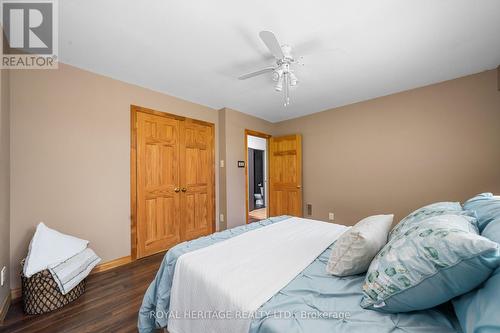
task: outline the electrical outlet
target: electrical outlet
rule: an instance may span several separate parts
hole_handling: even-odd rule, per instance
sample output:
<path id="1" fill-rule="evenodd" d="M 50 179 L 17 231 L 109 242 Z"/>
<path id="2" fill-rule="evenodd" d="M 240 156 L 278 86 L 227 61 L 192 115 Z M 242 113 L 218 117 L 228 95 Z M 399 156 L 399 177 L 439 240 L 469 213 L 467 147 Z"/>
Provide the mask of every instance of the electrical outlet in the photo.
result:
<path id="1" fill-rule="evenodd" d="M 307 204 L 307 215 L 310 216 L 312 215 L 312 204 Z"/>
<path id="2" fill-rule="evenodd" d="M 220 222 L 224 222 L 224 214 L 220 214 L 219 222 L 220 220 Z"/>
<path id="3" fill-rule="evenodd" d="M 335 217 L 334 213 L 332 212 L 330 212 L 328 216 L 328 218 L 330 221 L 334 221 Z"/>
<path id="4" fill-rule="evenodd" d="M 1 271 L 0 276 L 0 286 L 2 286 L 3 288 L 6 278 L 6 273 L 7 269 L 6 266 L 4 266 Z"/>
<path id="5" fill-rule="evenodd" d="M 220 167 L 223 168 L 224 168 L 224 160 L 220 160 Z"/>

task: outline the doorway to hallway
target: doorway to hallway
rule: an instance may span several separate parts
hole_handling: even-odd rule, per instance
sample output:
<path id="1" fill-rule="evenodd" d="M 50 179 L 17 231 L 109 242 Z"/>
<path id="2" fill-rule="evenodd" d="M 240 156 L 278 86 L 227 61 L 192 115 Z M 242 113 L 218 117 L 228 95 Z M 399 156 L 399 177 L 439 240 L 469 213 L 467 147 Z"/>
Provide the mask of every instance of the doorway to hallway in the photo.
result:
<path id="1" fill-rule="evenodd" d="M 268 208 L 269 204 L 268 199 L 268 141 L 269 135 L 253 131 L 245 130 L 246 156 L 246 200 L 247 224 L 268 218 Z"/>

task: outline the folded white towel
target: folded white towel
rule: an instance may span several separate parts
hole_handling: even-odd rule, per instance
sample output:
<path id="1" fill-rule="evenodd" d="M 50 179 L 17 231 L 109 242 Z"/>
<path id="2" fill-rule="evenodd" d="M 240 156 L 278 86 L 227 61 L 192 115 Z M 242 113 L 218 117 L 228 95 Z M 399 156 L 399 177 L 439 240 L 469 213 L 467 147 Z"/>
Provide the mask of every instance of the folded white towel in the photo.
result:
<path id="1" fill-rule="evenodd" d="M 90 271 L 101 261 L 101 258 L 97 256 L 93 250 L 87 247 L 86 249 L 63 262 L 50 266 L 49 270 L 57 284 L 59 289 L 64 296 L 69 292 L 85 278 L 89 275 Z"/>
<path id="2" fill-rule="evenodd" d="M 74 256 L 87 248 L 88 241 L 64 234 L 48 227 L 42 222 L 40 222 L 30 243 L 29 250 L 24 266 L 24 275 L 29 278 L 33 275 L 50 267 L 58 264 Z"/>

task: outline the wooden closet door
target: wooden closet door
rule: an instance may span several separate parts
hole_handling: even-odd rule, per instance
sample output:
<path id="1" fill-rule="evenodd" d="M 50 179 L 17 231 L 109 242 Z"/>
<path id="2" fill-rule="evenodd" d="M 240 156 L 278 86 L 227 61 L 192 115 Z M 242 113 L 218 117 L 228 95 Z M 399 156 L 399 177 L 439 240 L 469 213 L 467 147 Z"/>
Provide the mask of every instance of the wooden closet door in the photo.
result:
<path id="1" fill-rule="evenodd" d="M 199 122 L 187 118 L 182 125 L 181 165 L 181 220 L 183 240 L 189 240 L 212 233 L 214 222 L 214 135 L 213 126 Z"/>
<path id="2" fill-rule="evenodd" d="M 301 140 L 301 135 L 290 135 L 281 137 L 272 137 L 270 140 L 270 186 L 269 192 L 270 200 L 269 208 L 270 216 L 290 215 L 293 216 L 302 216 L 302 176 L 301 167 L 302 163 Z"/>
<path id="3" fill-rule="evenodd" d="M 179 177 L 180 133 L 180 121 L 172 118 L 138 112 L 137 117 L 137 256 L 141 258 L 167 249 L 180 242 L 180 219 L 179 210 L 180 206 Z"/>

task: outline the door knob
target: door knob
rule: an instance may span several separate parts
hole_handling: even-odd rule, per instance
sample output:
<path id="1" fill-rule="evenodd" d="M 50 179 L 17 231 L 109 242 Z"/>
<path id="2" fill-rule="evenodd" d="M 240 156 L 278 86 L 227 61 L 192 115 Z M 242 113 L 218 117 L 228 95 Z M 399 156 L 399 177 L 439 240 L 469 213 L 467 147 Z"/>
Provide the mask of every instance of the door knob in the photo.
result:
<path id="1" fill-rule="evenodd" d="M 299 189 L 302 187 L 299 185 L 297 185 L 296 188 Z"/>
<path id="2" fill-rule="evenodd" d="M 180 190 L 179 186 L 178 188 L 177 186 L 174 190 L 174 192 L 178 193 Z"/>
<path id="3" fill-rule="evenodd" d="M 187 190 L 187 189 L 183 187 L 184 188 L 181 188 L 182 193 L 183 192 L 186 192 Z"/>

